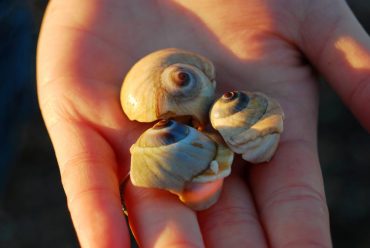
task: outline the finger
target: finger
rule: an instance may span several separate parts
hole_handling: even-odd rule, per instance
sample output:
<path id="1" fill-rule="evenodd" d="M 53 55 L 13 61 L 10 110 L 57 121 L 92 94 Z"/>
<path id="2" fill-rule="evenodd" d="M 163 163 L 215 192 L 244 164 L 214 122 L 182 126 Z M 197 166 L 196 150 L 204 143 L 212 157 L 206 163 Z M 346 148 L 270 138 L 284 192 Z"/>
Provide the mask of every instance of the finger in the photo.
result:
<path id="1" fill-rule="evenodd" d="M 177 196 L 171 194 L 165 191 L 135 187 L 129 181 L 125 188 L 124 194 L 125 202 L 128 212 L 129 222 L 135 237 L 140 247 L 204 247 L 203 241 L 196 216 L 194 212 L 180 202 Z"/>
<path id="2" fill-rule="evenodd" d="M 291 141 L 285 141 L 281 143 L 275 156 L 272 161 L 266 164 L 258 165 L 253 166 L 251 172 L 251 185 L 261 219 L 272 247 L 331 247 L 328 211 L 324 194 L 323 183 L 319 166 L 315 144 L 304 141 Z"/>
<path id="3" fill-rule="evenodd" d="M 326 78 L 345 103 L 352 111 L 366 129 L 370 132 L 370 41 L 369 37 L 354 16 L 344 1 L 324 1 L 319 4 L 313 4 L 306 18 L 301 27 L 302 33 L 301 41 L 299 45 L 310 60 Z"/>
<path id="4" fill-rule="evenodd" d="M 254 204 L 253 200 L 245 181 L 241 176 L 246 171 L 238 170 L 240 171 L 234 170 L 231 176 L 225 179 L 223 190 L 219 201 L 211 208 L 198 213 L 198 218 L 199 222 L 206 246 L 207 247 L 221 248 L 238 247 L 242 244 L 243 247 L 267 247 L 267 243 Z M 241 165 L 247 167 L 244 163 Z"/>
<path id="5" fill-rule="evenodd" d="M 82 247 L 129 247 L 130 243 L 127 226 L 124 218 L 122 214 L 118 183 L 116 172 L 116 166 L 115 157 L 109 146 L 104 139 L 88 127 L 78 123 L 68 124 L 59 121 L 58 123 L 48 127 L 49 132 L 52 139 L 61 173 L 63 186 L 67 195 L 68 205 L 77 234 Z"/>

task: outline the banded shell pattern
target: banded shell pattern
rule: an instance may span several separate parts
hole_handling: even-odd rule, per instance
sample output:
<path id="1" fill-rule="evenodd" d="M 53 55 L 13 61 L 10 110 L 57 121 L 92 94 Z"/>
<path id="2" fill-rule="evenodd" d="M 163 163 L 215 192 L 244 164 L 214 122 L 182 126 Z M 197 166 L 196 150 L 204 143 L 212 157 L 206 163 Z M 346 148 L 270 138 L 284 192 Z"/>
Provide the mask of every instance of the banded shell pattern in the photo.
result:
<path id="1" fill-rule="evenodd" d="M 262 93 L 256 92 L 233 91 L 224 94 L 221 98 L 216 101 L 211 110 L 210 115 L 211 122 L 213 127 L 218 130 L 231 150 L 242 155 L 244 160 L 254 163 L 259 163 L 269 161 L 277 148 L 280 138 L 280 134 L 283 130 L 283 122 L 284 114 L 278 102 Z"/>
<path id="2" fill-rule="evenodd" d="M 192 208 L 198 210 L 207 208 L 217 200 L 221 187 L 213 191 L 208 199 L 200 199 L 196 201 L 189 197 L 191 189 L 195 187 L 198 191 L 202 184 L 216 181 L 229 175 L 231 171 L 231 166 L 233 159 L 233 153 L 220 143 L 216 143 L 217 138 L 211 138 L 195 129 L 172 120 L 162 120 L 142 134 L 134 145 L 130 148 L 131 156 L 131 179 L 133 184 L 137 186 L 153 188 L 164 189 L 178 195 L 185 204 L 191 205 Z"/>
<path id="3" fill-rule="evenodd" d="M 233 151 L 242 155 L 245 160 L 254 163 L 264 162 L 270 160 L 277 147 L 283 127 L 284 114 L 279 104 L 273 99 L 261 93 L 253 92 L 236 91 L 225 93 L 220 99 L 215 102 L 215 68 L 211 61 L 204 57 L 195 53 L 174 48 L 170 48 L 154 52 L 144 57 L 135 64 L 126 75 L 121 90 L 121 104 L 124 112 L 129 119 L 141 122 L 149 122 L 160 121 L 151 128 L 144 132 L 130 149 L 131 157 L 130 177 L 134 186 L 166 190 L 177 195 L 181 201 L 194 210 L 204 210 L 215 204 L 221 193 L 224 178 L 230 174 L 234 155 Z M 212 126 L 221 134 L 214 132 L 200 132 L 205 129 L 210 118 Z"/>

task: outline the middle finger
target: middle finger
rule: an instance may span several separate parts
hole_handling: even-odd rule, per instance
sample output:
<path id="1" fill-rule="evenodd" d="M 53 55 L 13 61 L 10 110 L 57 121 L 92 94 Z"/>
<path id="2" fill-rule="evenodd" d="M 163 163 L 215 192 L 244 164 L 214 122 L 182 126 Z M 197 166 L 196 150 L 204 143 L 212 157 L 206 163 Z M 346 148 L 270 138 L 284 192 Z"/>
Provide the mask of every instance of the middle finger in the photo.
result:
<path id="1" fill-rule="evenodd" d="M 267 244 L 264 235 L 252 197 L 247 184 L 243 179 L 242 176 L 247 171 L 237 168 L 235 168 L 229 177 L 225 179 L 224 186 L 221 196 L 217 203 L 209 209 L 198 213 L 198 219 L 205 243 L 207 247 L 240 247 L 241 245 L 244 247 L 267 247 Z M 238 164 L 246 168 L 247 165 L 242 161 L 238 161 Z M 233 168 L 237 167 L 235 164 Z"/>
<path id="2" fill-rule="evenodd" d="M 141 247 L 204 247 L 203 241 L 196 216 L 195 212 L 190 209 L 180 202 L 177 196 L 163 190 L 135 187 L 128 181 L 124 193 L 125 201 L 129 214 L 129 222 L 135 237 Z"/>

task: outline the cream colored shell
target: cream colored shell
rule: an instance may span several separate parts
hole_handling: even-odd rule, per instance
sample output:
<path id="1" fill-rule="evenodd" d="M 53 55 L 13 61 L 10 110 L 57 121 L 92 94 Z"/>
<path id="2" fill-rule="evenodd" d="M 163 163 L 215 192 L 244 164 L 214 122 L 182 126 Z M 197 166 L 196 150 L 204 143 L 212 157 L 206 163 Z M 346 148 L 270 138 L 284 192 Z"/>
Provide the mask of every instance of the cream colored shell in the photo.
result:
<path id="1" fill-rule="evenodd" d="M 220 178 L 227 177 L 231 172 L 231 166 L 233 161 L 234 155 L 232 151 L 227 147 L 223 140 L 218 134 L 212 133 L 204 133 L 210 138 L 214 141 L 217 147 L 216 155 L 210 163 L 208 168 L 200 174 L 193 178 L 191 182 L 196 182 L 200 183 L 205 182 L 210 182 L 216 180 Z"/>
<path id="2" fill-rule="evenodd" d="M 283 122 L 284 114 L 281 107 L 277 101 L 259 92 L 253 92 L 235 91 L 226 93 L 216 101 L 211 110 L 210 115 L 211 122 L 213 127 L 218 130 L 231 150 L 242 155 L 244 160 L 254 163 L 259 163 L 269 161 L 276 151 L 283 128 Z"/>
<path id="3" fill-rule="evenodd" d="M 229 175 L 231 171 L 231 166 L 233 159 L 233 153 L 221 143 L 217 143 L 219 138 L 214 135 L 208 136 L 200 132 L 195 129 L 172 120 L 168 121 L 161 121 L 152 128 L 143 133 L 131 148 L 131 169 L 130 173 L 132 182 L 135 186 L 164 189 L 178 195 L 183 202 L 187 205 L 187 199 L 185 195 L 186 190 L 194 184 L 199 184 L 211 182 L 225 177 Z M 196 210 L 204 209 L 215 203 L 219 195 L 220 188 L 211 198 L 189 203 L 190 207 Z"/>
<path id="4" fill-rule="evenodd" d="M 135 64 L 128 73 L 124 80 L 121 92 L 121 102 L 123 110 L 130 120 L 136 120 L 142 122 L 152 122 L 159 119 L 164 119 L 176 116 L 192 116 L 196 122 L 203 124 L 208 120 L 208 111 L 214 100 L 215 82 L 215 70 L 213 64 L 206 58 L 197 54 L 179 49 L 170 48 L 154 52 L 144 57 Z"/>

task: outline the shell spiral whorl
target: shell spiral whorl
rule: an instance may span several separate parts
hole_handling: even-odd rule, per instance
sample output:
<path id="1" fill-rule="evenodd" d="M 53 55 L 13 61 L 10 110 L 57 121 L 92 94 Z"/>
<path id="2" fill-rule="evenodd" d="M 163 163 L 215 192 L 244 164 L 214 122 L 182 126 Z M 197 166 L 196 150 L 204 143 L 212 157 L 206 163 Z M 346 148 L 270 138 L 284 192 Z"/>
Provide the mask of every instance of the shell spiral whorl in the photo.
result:
<path id="1" fill-rule="evenodd" d="M 147 130 L 146 135 L 142 135 L 140 139 L 138 140 L 137 144 L 142 147 L 155 147 L 169 145 L 178 142 L 183 139 L 189 134 L 189 130 L 186 126 L 177 124 L 175 121 L 170 120 L 162 120 L 155 124 L 151 129 Z"/>
<path id="2" fill-rule="evenodd" d="M 272 157 L 277 147 L 280 138 L 280 134 L 283 130 L 283 122 L 284 114 L 280 106 L 277 101 L 259 92 L 252 92 L 235 91 L 226 93 L 219 99 L 215 102 L 210 112 L 211 125 L 218 130 L 231 150 L 242 155 L 244 160 L 254 163 L 259 163 L 269 161 Z"/>
<path id="3" fill-rule="evenodd" d="M 186 183 L 190 182 L 192 178 L 208 168 L 210 163 L 216 155 L 217 151 L 217 146 L 212 140 L 205 135 L 190 127 L 171 120 L 166 122 L 166 125 L 158 124 L 141 135 L 136 143 L 130 148 L 131 156 L 131 176 L 134 184 L 139 186 L 159 188 L 170 190 L 176 192 L 181 192 L 185 187 Z"/>
<path id="4" fill-rule="evenodd" d="M 178 195 L 179 199 L 194 210 L 203 210 L 214 204 L 220 195 L 224 178 L 230 174 L 234 155 L 233 151 L 242 155 L 245 160 L 255 163 L 259 163 L 270 160 L 277 147 L 283 127 L 284 114 L 279 104 L 273 99 L 259 92 L 229 91 L 215 102 L 215 68 L 211 61 L 201 55 L 175 48 L 170 48 L 154 52 L 140 59 L 130 70 L 125 77 L 121 91 L 121 104 L 124 112 L 129 119 L 141 122 L 151 122 L 158 121 L 153 127 L 145 131 L 130 148 L 131 158 L 131 165 L 130 176 L 133 185 L 140 187 L 163 189 Z M 207 133 L 198 130 L 204 130 L 209 118 L 213 127 L 218 130 L 221 136 L 217 132 Z M 193 127 L 178 122 L 192 123 Z"/>
<path id="5" fill-rule="evenodd" d="M 212 62 L 205 58 L 197 54 L 178 49 L 171 48 L 162 50 L 149 54 L 137 62 L 131 69 L 125 77 L 121 91 L 121 103 L 124 111 L 130 120 L 136 120 L 142 122 L 152 122 L 159 119 L 181 116 L 192 116 L 195 120 L 203 125 L 207 122 L 208 112 L 214 100 L 215 88 L 215 71 Z"/>

